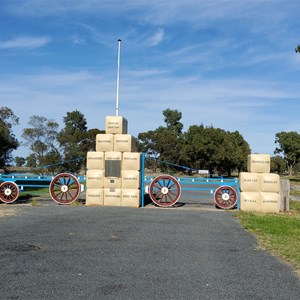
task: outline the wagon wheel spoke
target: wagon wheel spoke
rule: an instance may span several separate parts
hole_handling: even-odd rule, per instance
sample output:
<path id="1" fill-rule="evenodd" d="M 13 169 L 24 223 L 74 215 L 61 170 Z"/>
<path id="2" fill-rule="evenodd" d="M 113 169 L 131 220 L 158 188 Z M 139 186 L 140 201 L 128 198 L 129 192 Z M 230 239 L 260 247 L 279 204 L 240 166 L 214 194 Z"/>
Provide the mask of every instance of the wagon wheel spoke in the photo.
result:
<path id="1" fill-rule="evenodd" d="M 67 179 L 66 185 L 69 186 L 72 184 L 71 179 L 69 176 Z"/>

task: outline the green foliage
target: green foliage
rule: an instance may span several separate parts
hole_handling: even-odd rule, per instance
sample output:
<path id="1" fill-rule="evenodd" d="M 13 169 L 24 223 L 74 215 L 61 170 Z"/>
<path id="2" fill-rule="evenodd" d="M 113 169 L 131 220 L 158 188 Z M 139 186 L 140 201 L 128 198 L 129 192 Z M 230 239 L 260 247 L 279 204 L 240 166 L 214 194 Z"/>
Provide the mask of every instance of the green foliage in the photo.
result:
<path id="1" fill-rule="evenodd" d="M 17 167 L 19 167 L 23 166 L 26 162 L 25 158 L 17 156 L 16 158 L 15 156 L 15 162 Z"/>
<path id="2" fill-rule="evenodd" d="M 186 133 L 182 133 L 183 126 L 180 122 L 181 116 L 180 112 L 168 109 L 163 112 L 165 119 L 166 127 L 161 126 L 154 130 L 138 134 L 138 150 L 146 153 L 150 157 L 169 162 L 189 167 L 193 169 L 209 169 L 211 174 L 215 169 L 220 173 L 226 172 L 230 177 L 232 169 L 243 170 L 246 166 L 247 155 L 251 153 L 249 146 L 238 131 L 232 132 L 227 132 L 219 128 L 205 127 L 203 124 L 190 126 Z M 154 172 L 157 167 L 157 163 L 151 162 L 151 166 Z M 160 165 L 160 168 L 164 170 L 166 166 Z M 176 166 L 172 169 L 178 169 Z"/>
<path id="3" fill-rule="evenodd" d="M 194 125 L 190 126 L 188 131 L 185 135 L 185 145 L 184 150 L 186 162 L 194 169 L 208 169 L 211 174 L 216 170 L 220 173 L 226 172 L 231 177 L 231 171 L 235 169 L 241 170 L 245 168 L 247 156 L 250 152 L 250 149 L 248 144 L 243 138 L 238 131 L 232 132 L 227 132 L 221 129 L 212 127 L 206 127 L 203 124 L 199 125 Z"/>
<path id="4" fill-rule="evenodd" d="M 181 122 L 181 113 L 176 110 L 167 109 L 163 111 L 164 119 L 166 127 L 161 126 L 154 130 L 142 133 L 138 135 L 137 147 L 139 151 L 143 151 L 150 157 L 154 158 L 158 158 L 161 160 L 171 162 L 178 165 L 181 161 L 180 154 L 182 149 L 183 143 L 183 137 L 182 130 L 183 126 Z M 151 167 L 155 172 L 157 167 L 157 163 L 155 161 L 147 162 L 147 168 Z M 171 171 L 168 165 L 161 164 L 159 167 L 162 171 L 166 171 L 167 167 Z"/>
<path id="5" fill-rule="evenodd" d="M 293 168 L 300 160 L 300 134 L 296 132 L 292 131 L 294 132 L 281 132 L 276 134 L 275 139 L 275 143 L 279 145 L 275 148 L 274 154 L 283 154 L 283 157 L 286 162 L 289 174 L 289 175 L 293 175 Z"/>
<path id="6" fill-rule="evenodd" d="M 271 157 L 271 171 L 272 173 L 283 174 L 285 171 L 286 173 L 286 161 L 280 156 L 273 156 L 275 157 Z"/>
<path id="7" fill-rule="evenodd" d="M 50 174 L 54 175 L 63 171 L 64 171 L 64 169 L 62 165 L 60 163 L 62 160 L 62 156 L 58 150 L 59 149 L 54 148 L 47 152 L 47 153 L 44 158 L 44 163 L 47 168 L 47 170 Z"/>
<path id="8" fill-rule="evenodd" d="M 182 117 L 182 113 L 177 110 L 172 110 L 168 108 L 169 109 L 164 110 L 163 112 L 164 118 L 165 116 L 164 121 L 166 124 L 168 130 L 173 131 L 178 134 L 180 135 L 182 133 L 183 125 L 180 121 Z"/>
<path id="9" fill-rule="evenodd" d="M 65 126 L 58 134 L 58 140 L 64 154 L 63 159 L 70 162 L 64 165 L 64 168 L 71 172 L 78 173 L 85 164 L 85 160 L 81 159 L 86 156 L 87 152 L 95 149 L 96 134 L 105 132 L 97 129 L 93 129 L 87 130 L 87 123 L 85 118 L 83 114 L 76 110 L 71 112 L 67 112 L 67 115 L 63 118 Z"/>
<path id="10" fill-rule="evenodd" d="M 1 144 L 0 151 L 0 168 L 4 167 L 4 166 L 12 161 L 12 151 L 18 148 L 19 144 L 18 140 L 15 137 L 12 130 L 12 126 L 14 125 L 18 125 L 19 123 L 19 119 L 13 112 L 10 108 L 6 107 L 0 107 L 0 146 Z"/>
<path id="11" fill-rule="evenodd" d="M 26 167 L 28 167 L 32 169 L 37 167 L 37 158 L 35 154 L 31 153 L 28 157 L 27 155 L 26 162 Z"/>
<path id="12" fill-rule="evenodd" d="M 67 115 L 63 118 L 65 126 L 59 133 L 58 138 L 60 145 L 63 150 L 64 156 L 64 160 L 67 161 L 73 160 L 86 155 L 82 146 L 82 142 L 85 140 L 87 128 L 86 124 L 87 124 L 86 120 L 83 114 L 77 110 L 72 112 L 67 112 Z M 76 160 L 65 165 L 65 168 L 72 172 L 77 173 L 80 169 L 82 165 L 82 162 Z"/>
<path id="13" fill-rule="evenodd" d="M 31 153 L 26 159 L 27 161 L 27 166 L 34 168 L 38 168 L 47 165 L 49 162 L 49 157 L 52 157 L 52 153 L 58 151 L 55 145 L 56 140 L 57 136 L 58 124 L 53 121 L 41 116 L 33 115 L 28 123 L 32 127 L 24 128 L 22 136 L 25 141 L 25 145 L 29 146 Z M 37 171 L 38 173 L 41 171 Z"/>

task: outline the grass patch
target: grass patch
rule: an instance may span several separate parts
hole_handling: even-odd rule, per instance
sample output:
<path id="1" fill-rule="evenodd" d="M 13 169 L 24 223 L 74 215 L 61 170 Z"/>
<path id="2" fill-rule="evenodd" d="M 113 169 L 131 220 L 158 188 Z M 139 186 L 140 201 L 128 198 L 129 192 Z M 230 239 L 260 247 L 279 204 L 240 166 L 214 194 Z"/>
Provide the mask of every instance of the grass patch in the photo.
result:
<path id="1" fill-rule="evenodd" d="M 290 195 L 295 196 L 300 196 L 300 191 L 296 190 L 290 190 Z"/>
<path id="2" fill-rule="evenodd" d="M 257 213 L 239 212 L 238 217 L 244 228 L 257 236 L 260 248 L 268 251 L 293 265 L 300 276 L 300 202 L 291 201 L 290 205 L 291 213 L 287 214 L 267 214 Z"/>
<path id="3" fill-rule="evenodd" d="M 26 187 L 22 192 L 22 193 L 26 193 L 34 195 L 39 194 L 37 195 L 42 194 L 49 194 L 49 188 L 30 188 Z"/>
<path id="4" fill-rule="evenodd" d="M 36 199 L 32 199 L 31 202 L 32 207 L 33 206 L 37 206 L 38 205 L 38 201 Z"/>
<path id="5" fill-rule="evenodd" d="M 82 199 L 78 199 L 76 200 L 70 204 L 72 205 L 70 206 L 81 206 L 85 205 L 85 201 L 82 200 Z"/>
<path id="6" fill-rule="evenodd" d="M 300 178 L 298 177 L 292 176 L 294 177 L 285 177 L 281 179 L 289 179 L 290 183 L 294 185 L 300 185 Z"/>
<path id="7" fill-rule="evenodd" d="M 296 214 L 299 216 L 300 216 L 300 201 L 290 201 L 290 207 L 291 213 Z"/>

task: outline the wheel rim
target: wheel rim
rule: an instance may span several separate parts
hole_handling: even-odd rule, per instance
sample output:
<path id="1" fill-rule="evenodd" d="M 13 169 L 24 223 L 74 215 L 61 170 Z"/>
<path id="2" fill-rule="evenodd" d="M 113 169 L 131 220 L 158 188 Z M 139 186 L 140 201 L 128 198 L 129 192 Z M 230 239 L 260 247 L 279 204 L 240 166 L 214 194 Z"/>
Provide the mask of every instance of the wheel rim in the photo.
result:
<path id="1" fill-rule="evenodd" d="M 79 182 L 75 176 L 71 174 L 67 173 L 61 173 L 63 174 L 59 174 L 53 178 L 50 184 L 49 189 L 51 197 L 54 201 L 60 204 L 69 204 L 73 202 L 78 198 L 80 190 L 80 186 Z"/>
<path id="2" fill-rule="evenodd" d="M 237 202 L 237 195 L 236 191 L 232 188 L 228 186 L 221 186 L 215 191 L 214 195 L 214 199 L 217 206 L 223 209 L 229 209 L 235 206 Z"/>
<path id="3" fill-rule="evenodd" d="M 2 182 L 0 186 L 0 199 L 5 203 L 11 203 L 15 201 L 18 198 L 19 194 L 19 190 L 18 185 L 12 182 Z"/>
<path id="4" fill-rule="evenodd" d="M 153 179 L 154 180 L 150 183 L 149 190 L 149 194 L 152 201 L 156 204 L 161 207 L 168 207 L 174 205 L 179 199 L 181 195 L 181 187 L 177 179 L 172 176 L 168 175 L 160 175 Z"/>

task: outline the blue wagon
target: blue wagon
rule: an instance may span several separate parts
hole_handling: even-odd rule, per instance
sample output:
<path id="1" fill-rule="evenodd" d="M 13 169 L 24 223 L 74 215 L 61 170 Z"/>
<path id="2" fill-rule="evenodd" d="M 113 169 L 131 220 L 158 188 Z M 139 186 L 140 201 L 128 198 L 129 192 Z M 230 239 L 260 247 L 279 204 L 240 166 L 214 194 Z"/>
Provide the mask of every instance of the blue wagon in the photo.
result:
<path id="1" fill-rule="evenodd" d="M 150 185 L 145 189 L 149 195 L 151 200 L 158 206 L 163 207 L 170 207 L 177 203 L 183 192 L 185 197 L 187 197 L 189 192 L 206 192 L 205 194 L 213 194 L 214 201 L 217 207 L 224 209 L 239 208 L 239 184 L 237 178 L 219 178 L 183 177 L 176 177 L 165 174 L 154 177 L 144 177 L 143 186 L 146 182 Z"/>
<path id="2" fill-rule="evenodd" d="M 165 174 L 154 177 L 145 176 L 144 171 L 145 167 L 145 154 L 142 152 L 141 179 L 141 206 L 144 207 L 144 193 L 148 194 L 153 203 L 161 207 L 170 207 L 177 203 L 181 196 L 182 192 L 197 191 L 206 191 L 213 195 L 216 206 L 222 209 L 230 209 L 235 207 L 239 208 L 239 188 L 238 179 L 234 178 L 225 179 L 221 178 L 186 177 L 182 178 Z M 0 200 L 5 203 L 13 203 L 19 197 L 19 193 L 27 188 L 49 188 L 49 193 L 52 199 L 59 204 L 70 204 L 78 199 L 79 195 L 84 189 L 85 176 L 78 176 L 68 173 L 62 173 L 55 176 L 46 176 L 13 174 L 9 175 L 0 175 Z M 176 165 L 167 162 L 157 161 L 160 163 L 166 163 L 178 167 L 191 170 L 190 168 Z"/>

